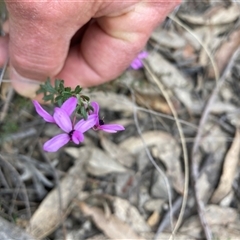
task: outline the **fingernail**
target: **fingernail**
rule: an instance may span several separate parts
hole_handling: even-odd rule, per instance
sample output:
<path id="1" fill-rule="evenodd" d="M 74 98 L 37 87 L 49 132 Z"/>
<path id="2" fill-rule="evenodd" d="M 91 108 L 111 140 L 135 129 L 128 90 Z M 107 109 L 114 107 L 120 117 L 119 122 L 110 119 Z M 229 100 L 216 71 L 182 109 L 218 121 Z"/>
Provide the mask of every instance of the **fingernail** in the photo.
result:
<path id="1" fill-rule="evenodd" d="M 10 69 L 10 77 L 12 84 L 12 85 L 16 92 L 23 96 L 30 98 L 35 98 L 36 96 L 36 92 L 39 88 L 39 84 L 40 86 L 41 82 L 36 80 L 26 78 L 18 74 L 18 73 L 12 66 Z"/>

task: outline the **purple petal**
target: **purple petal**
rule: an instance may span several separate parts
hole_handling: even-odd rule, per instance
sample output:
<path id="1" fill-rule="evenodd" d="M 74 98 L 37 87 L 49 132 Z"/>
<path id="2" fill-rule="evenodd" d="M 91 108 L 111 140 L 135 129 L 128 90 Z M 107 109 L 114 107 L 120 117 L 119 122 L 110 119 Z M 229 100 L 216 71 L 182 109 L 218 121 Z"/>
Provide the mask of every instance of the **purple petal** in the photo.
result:
<path id="1" fill-rule="evenodd" d="M 98 115 L 99 111 L 99 104 L 96 102 L 91 102 L 91 106 L 92 106 L 94 110 L 93 114 L 94 114 Z"/>
<path id="2" fill-rule="evenodd" d="M 52 138 L 46 142 L 43 146 L 44 151 L 51 152 L 55 152 L 60 148 L 66 144 L 70 141 L 70 138 L 68 134 L 64 133 L 62 134 L 60 134 Z"/>
<path id="3" fill-rule="evenodd" d="M 141 59 L 145 59 L 148 55 L 149 54 L 145 51 L 141 51 L 143 52 L 140 52 L 136 58 L 134 59 L 130 65 L 131 67 L 132 68 L 136 70 L 141 68 L 143 67 L 143 63 L 142 63 Z"/>
<path id="4" fill-rule="evenodd" d="M 147 58 L 148 54 L 148 53 L 149 52 L 143 51 L 138 54 L 137 58 L 142 59 L 143 59 Z"/>
<path id="5" fill-rule="evenodd" d="M 72 135 L 72 140 L 75 144 L 79 144 L 79 143 L 84 141 L 84 136 L 82 132 L 78 131 L 75 130 Z"/>
<path id="6" fill-rule="evenodd" d="M 71 115 L 76 108 L 77 104 L 77 98 L 75 97 L 71 97 L 68 99 L 62 104 L 61 109 L 62 109 L 66 112 L 68 116 L 72 116 Z"/>
<path id="7" fill-rule="evenodd" d="M 83 133 L 87 131 L 91 128 L 98 123 L 99 119 L 98 120 L 98 115 L 94 114 L 90 114 L 92 115 L 89 115 L 87 120 L 81 119 L 83 120 L 81 120 L 74 126 L 74 130 L 75 130 L 79 131 Z"/>
<path id="8" fill-rule="evenodd" d="M 31 101 L 33 102 L 36 112 L 47 122 L 55 123 L 55 121 L 53 117 L 41 107 L 41 105 L 35 100 Z"/>
<path id="9" fill-rule="evenodd" d="M 130 66 L 135 70 L 139 69 L 143 67 L 143 65 L 141 61 L 141 59 L 140 61 L 137 57 L 136 59 L 134 59 Z"/>
<path id="10" fill-rule="evenodd" d="M 104 125 L 106 124 L 98 126 L 98 129 L 101 130 L 106 131 L 104 132 L 115 133 L 118 131 L 126 130 L 125 129 L 122 125 L 116 124 L 108 124 Z"/>
<path id="11" fill-rule="evenodd" d="M 58 126 L 64 131 L 68 133 L 72 130 L 72 123 L 69 116 L 68 115 L 65 111 L 60 108 L 56 108 L 54 109 L 54 113 L 53 117 Z"/>

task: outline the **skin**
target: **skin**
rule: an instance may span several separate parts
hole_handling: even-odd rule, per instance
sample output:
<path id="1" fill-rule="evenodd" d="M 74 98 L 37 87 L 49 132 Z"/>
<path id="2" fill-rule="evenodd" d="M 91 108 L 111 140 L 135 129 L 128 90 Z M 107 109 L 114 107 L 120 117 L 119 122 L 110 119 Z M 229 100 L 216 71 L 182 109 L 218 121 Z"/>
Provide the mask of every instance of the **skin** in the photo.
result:
<path id="1" fill-rule="evenodd" d="M 0 64 L 3 65 L 9 55 L 11 68 L 11 72 L 10 76 L 13 80 L 13 85 L 17 92 L 27 97 L 34 98 L 39 85 L 27 83 L 25 80 L 34 80 L 45 81 L 47 77 L 51 77 L 52 81 L 56 78 L 64 79 L 67 86 L 75 87 L 76 85 L 80 85 L 84 87 L 97 85 L 113 79 L 120 75 L 130 64 L 131 62 L 144 47 L 151 33 L 156 26 L 163 21 L 169 12 L 173 10 L 180 2 L 180 0 L 172 1 L 129 0 L 115 1 L 117 0 L 73 1 L 69 2 L 60 0 L 43 2 L 37 1 L 25 2 L 24 0 L 8 1 L 6 3 L 9 14 L 9 19 L 6 29 L 9 29 L 9 35 L 0 39 Z"/>

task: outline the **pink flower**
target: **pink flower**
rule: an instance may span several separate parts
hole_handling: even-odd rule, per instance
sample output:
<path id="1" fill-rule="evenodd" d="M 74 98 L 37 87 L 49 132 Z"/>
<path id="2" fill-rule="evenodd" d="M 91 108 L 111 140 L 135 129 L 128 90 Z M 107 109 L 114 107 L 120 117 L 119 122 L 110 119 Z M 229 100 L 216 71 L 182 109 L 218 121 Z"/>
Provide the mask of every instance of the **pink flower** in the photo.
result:
<path id="1" fill-rule="evenodd" d="M 93 113 L 88 116 L 94 115 L 96 117 L 96 121 L 93 127 L 94 130 L 100 130 L 111 133 L 116 133 L 117 131 L 121 131 L 126 129 L 121 125 L 117 124 L 104 124 L 103 120 L 101 119 L 99 119 L 99 104 L 96 102 L 92 102 L 91 105 L 92 106 L 94 110 Z"/>
<path id="2" fill-rule="evenodd" d="M 66 112 L 68 116 L 72 116 L 71 115 L 76 108 L 77 104 L 77 98 L 75 97 L 71 97 L 68 99 L 62 104 L 61 109 L 65 111 Z M 51 116 L 48 112 L 43 109 L 39 103 L 35 100 L 33 100 L 33 103 L 36 111 L 46 122 L 55 123 L 53 116 Z"/>
<path id="3" fill-rule="evenodd" d="M 76 108 L 77 104 L 77 97 L 71 97 L 65 101 L 60 108 L 55 108 L 53 116 L 48 113 L 48 112 L 44 110 L 38 102 L 34 100 L 33 103 L 37 113 L 47 122 L 54 123 L 65 132 L 54 137 L 49 140 L 43 145 L 43 149 L 48 152 L 54 152 L 66 144 L 70 141 L 75 142 L 73 143 L 78 144 L 84 141 L 84 137 L 83 133 L 92 128 L 96 124 L 97 115 L 93 114 L 89 116 L 87 120 L 82 119 L 74 125 L 71 120 L 70 117 Z"/>
<path id="4" fill-rule="evenodd" d="M 71 141 L 78 144 L 84 141 L 84 136 L 83 134 L 87 131 L 92 128 L 95 130 L 102 130 L 106 132 L 113 133 L 126 129 L 122 125 L 116 124 L 104 124 L 103 120 L 99 119 L 99 106 L 97 102 L 92 102 L 91 104 L 94 110 L 94 111 L 90 113 L 87 120 L 82 119 L 75 124 L 71 121 L 70 117 L 76 108 L 77 104 L 77 97 L 71 97 L 64 102 L 60 108 L 59 107 L 55 108 L 53 116 L 43 109 L 37 101 L 33 101 L 36 111 L 45 121 L 56 124 L 60 129 L 64 131 L 64 133 L 58 134 L 43 144 L 43 149 L 48 152 L 54 152 L 58 150 L 66 144 Z"/>
<path id="5" fill-rule="evenodd" d="M 84 137 L 83 133 L 87 131 L 94 126 L 96 122 L 97 116 L 94 114 L 89 115 L 88 119 L 86 120 L 83 119 L 78 122 L 73 126 L 73 124 L 67 112 L 61 107 L 62 108 L 55 108 L 54 111 L 53 117 L 54 121 L 65 133 L 60 134 L 54 137 L 49 140 L 43 145 L 43 149 L 48 152 L 54 152 L 66 144 L 70 141 L 75 142 L 73 143 L 78 144 L 84 141 Z"/>
<path id="6" fill-rule="evenodd" d="M 145 51 L 144 51 L 140 53 L 139 53 L 137 57 L 134 59 L 130 65 L 131 67 L 132 68 L 136 70 L 142 68 L 143 66 L 142 59 L 145 59 L 148 55 L 149 54 Z"/>

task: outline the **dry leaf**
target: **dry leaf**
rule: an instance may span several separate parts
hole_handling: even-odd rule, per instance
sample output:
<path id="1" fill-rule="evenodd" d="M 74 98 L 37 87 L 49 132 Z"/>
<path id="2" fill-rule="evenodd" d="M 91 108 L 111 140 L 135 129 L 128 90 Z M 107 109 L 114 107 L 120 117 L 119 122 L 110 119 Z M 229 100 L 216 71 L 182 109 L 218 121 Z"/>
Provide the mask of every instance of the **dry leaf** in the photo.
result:
<path id="1" fill-rule="evenodd" d="M 129 225 L 135 232 L 141 235 L 141 233 L 150 231 L 150 229 L 145 220 L 141 215 L 136 207 L 130 204 L 127 200 L 116 197 L 108 197 L 113 200 L 114 215 L 122 221 Z"/>
<path id="2" fill-rule="evenodd" d="M 224 208 L 217 205 L 207 205 L 205 210 L 205 214 L 206 220 L 212 230 L 222 228 L 225 233 L 224 235 L 226 236 L 231 234 L 231 230 L 229 229 L 228 231 L 228 225 L 237 221 L 239 221 L 238 218 L 238 214 L 236 210 L 232 208 Z M 202 238 L 201 237 L 202 227 L 199 221 L 199 217 L 197 216 L 193 216 L 188 219 L 188 220 L 184 222 L 183 226 L 179 229 L 180 233 L 189 233 L 189 235 L 195 237 L 194 239 Z M 219 231 L 213 231 L 213 232 L 215 239 L 229 239 L 227 238 L 222 237 L 222 236 Z"/>
<path id="3" fill-rule="evenodd" d="M 110 239 L 105 236 L 106 235 L 101 234 L 97 234 L 99 235 L 95 235 L 91 237 L 86 239 L 87 240 L 107 240 Z M 71 240 L 75 240 L 77 239 L 73 239 Z"/>
<path id="4" fill-rule="evenodd" d="M 179 88 L 190 88 L 191 90 L 191 85 L 189 81 L 182 75 L 180 71 L 176 68 L 169 62 L 161 56 L 158 52 L 154 51 L 155 52 L 151 52 L 146 60 L 149 64 L 154 73 L 159 76 L 167 87 L 172 88 L 178 87 Z"/>
<path id="5" fill-rule="evenodd" d="M 111 158 L 115 159 L 123 165 L 127 167 L 131 167 L 134 163 L 136 160 L 134 156 L 129 152 L 125 149 L 123 149 L 118 145 L 114 143 L 107 138 L 103 135 L 101 135 L 100 140 L 101 140 L 101 144 L 102 146 L 109 155 Z"/>
<path id="6" fill-rule="evenodd" d="M 84 166 L 88 173 L 89 173 L 95 176 L 103 176 L 110 173 L 123 173 L 127 171 L 128 170 L 117 161 L 113 159 L 115 158 L 109 156 L 108 154 L 101 150 L 95 147 L 74 148 L 69 147 L 64 150 L 68 153 L 68 154 L 76 159 L 77 159 L 81 160 L 83 152 L 84 152 L 84 154 L 88 156 Z"/>
<path id="7" fill-rule="evenodd" d="M 223 114 L 232 113 L 237 111 L 237 107 L 233 104 L 229 102 L 224 102 L 219 99 L 216 99 L 214 103 L 212 104 L 211 109 L 211 113 L 216 114 Z"/>
<path id="8" fill-rule="evenodd" d="M 174 138 L 169 134 L 165 132 L 161 131 L 149 131 L 143 133 L 142 136 L 144 139 L 145 143 L 147 147 L 159 145 L 160 146 L 164 144 L 168 144 L 170 142 L 175 142 Z M 120 143 L 120 147 L 125 149 L 133 154 L 137 154 L 144 146 L 142 140 L 139 136 L 135 137 L 131 137 Z"/>
<path id="9" fill-rule="evenodd" d="M 148 200 L 146 203 L 145 201 L 144 208 L 148 211 L 152 211 L 152 212 L 157 210 L 157 211 L 161 212 L 164 205 L 166 201 L 162 199 L 152 199 Z"/>
<path id="10" fill-rule="evenodd" d="M 150 216 L 147 221 L 148 225 L 152 228 L 155 226 L 156 226 L 160 219 L 160 216 L 159 211 L 154 211 Z"/>
<path id="11" fill-rule="evenodd" d="M 155 198 L 160 198 L 165 200 L 166 202 L 169 198 L 169 191 L 166 184 L 166 181 L 163 175 L 161 174 L 156 170 L 155 169 L 153 180 L 154 182 L 151 187 L 151 195 Z M 173 190 L 174 189 L 170 188 L 170 193 L 173 194 Z"/>
<path id="12" fill-rule="evenodd" d="M 220 182 L 218 186 L 211 199 L 212 204 L 213 203 L 218 203 L 231 191 L 233 182 L 234 180 L 239 160 L 240 146 L 240 129 L 237 129 L 236 132 L 233 143 L 232 144 L 225 158 L 223 168 L 223 172 L 221 176 Z"/>
<path id="13" fill-rule="evenodd" d="M 93 148 L 89 153 L 89 160 L 86 162 L 85 167 L 88 173 L 89 173 L 95 176 L 103 176 L 110 173 L 122 173 L 127 171 L 127 169 L 108 155 L 103 151 L 97 148 Z"/>
<path id="14" fill-rule="evenodd" d="M 77 159 L 80 157 L 81 151 L 80 153 L 81 149 L 80 151 L 81 148 L 71 147 L 66 147 L 65 149 L 64 147 L 64 151 L 72 157 L 76 159 Z"/>
<path id="15" fill-rule="evenodd" d="M 175 67 L 169 62 L 162 57 L 159 53 L 155 51 L 156 52 L 151 52 L 146 60 L 146 61 L 149 65 L 152 71 L 163 84 L 168 88 L 173 91 L 173 93 L 187 108 L 193 112 L 200 112 L 203 106 L 203 104 L 198 100 L 191 95 L 190 91 L 192 88 L 192 82 L 187 80 L 187 78 L 182 75 L 179 70 Z M 149 81 L 153 82 L 152 78 L 151 77 L 147 72 L 146 75 L 148 77 Z"/>
<path id="16" fill-rule="evenodd" d="M 27 229 L 28 233 L 39 239 L 39 238 L 43 238 L 48 235 L 57 228 L 60 223 L 61 223 L 60 214 L 61 211 L 59 201 L 59 197 L 57 188 L 55 188 L 47 195 L 38 208 L 35 212 L 30 221 L 29 225 Z M 67 212 L 69 205 L 73 199 L 81 190 L 85 181 L 85 175 L 83 171 L 82 172 L 83 167 L 83 163 L 87 156 L 83 153 L 81 160 L 75 161 L 75 165 L 70 169 L 67 175 L 60 183 L 61 194 L 62 212 L 62 218 L 66 217 Z"/>
<path id="17" fill-rule="evenodd" d="M 219 203 L 220 206 L 223 207 L 230 207 L 232 202 L 233 202 L 235 195 L 233 190 L 231 190 Z"/>
<path id="18" fill-rule="evenodd" d="M 211 225 L 226 225 L 230 223 L 233 223 L 238 219 L 239 215 L 236 209 L 224 207 L 221 207 L 217 205 L 208 205 L 205 212 L 206 214 L 206 221 Z"/>
<path id="19" fill-rule="evenodd" d="M 135 92 L 135 95 L 137 104 L 146 108 L 154 110 L 160 112 L 168 114 L 171 114 L 171 110 L 170 110 L 169 106 L 164 98 L 158 94 L 152 95 L 154 94 L 146 93 Z"/>
<path id="20" fill-rule="evenodd" d="M 161 233 L 156 237 L 155 238 L 155 233 L 148 233 L 150 234 L 146 235 L 146 239 L 147 239 L 151 240 L 149 239 L 162 240 L 196 240 L 194 237 L 193 239 L 189 233 L 189 235 L 185 234 L 177 233 L 174 235 L 174 239 L 173 236 L 171 233 L 167 233 L 163 232 Z"/>
<path id="21" fill-rule="evenodd" d="M 239 7 L 237 3 L 236 3 L 227 8 L 223 6 L 220 7 L 218 6 L 213 7 L 207 11 L 203 14 L 199 15 L 196 14 L 192 15 L 180 13 L 178 15 L 181 19 L 189 23 L 199 25 L 220 25 L 230 23 L 235 21 L 239 16 Z"/>
<path id="22" fill-rule="evenodd" d="M 228 63 L 229 63 L 229 59 L 231 59 L 231 57 L 237 49 L 239 47 L 240 41 L 240 29 L 238 28 L 230 34 L 230 35 L 227 39 L 227 41 L 223 41 L 222 45 L 220 46 L 216 52 L 215 57 L 214 56 L 216 63 L 217 67 L 220 74 L 221 75 L 225 69 Z M 215 75 L 212 65 L 210 69 L 209 68 L 208 76 L 209 78 L 213 78 Z"/>
<path id="23" fill-rule="evenodd" d="M 159 27 L 152 33 L 151 38 L 151 39 L 155 41 L 160 45 L 167 48 L 174 49 L 184 48 L 186 44 L 186 40 L 183 38 L 177 33 L 171 30 L 172 31 L 167 31 L 167 30 L 162 28 L 162 27 L 163 26 Z"/>
<path id="24" fill-rule="evenodd" d="M 102 209 L 95 207 L 91 207 L 86 204 L 87 203 L 81 202 L 80 201 L 79 206 L 80 208 L 84 214 L 91 216 L 93 220 L 97 227 L 103 231 L 105 235 L 111 239 L 135 239 L 144 240 L 134 232 L 132 228 L 131 228 L 125 223 L 114 215 L 111 215 L 107 217 L 106 216 Z"/>
<path id="25" fill-rule="evenodd" d="M 165 132 L 159 131 L 150 131 L 148 132 L 144 132 L 142 135 L 147 146 L 153 147 L 153 156 L 158 157 L 165 165 L 167 169 L 166 174 L 177 192 L 182 193 L 183 189 L 183 175 L 182 171 L 179 156 L 180 158 L 180 148 L 178 144 L 174 138 L 169 134 Z M 134 154 L 138 153 L 142 149 L 144 148 L 142 141 L 140 137 L 131 137 L 121 143 L 120 146 L 124 148 Z"/>
<path id="26" fill-rule="evenodd" d="M 102 108 L 108 109 L 112 111 L 123 111 L 124 113 L 128 112 L 128 113 L 132 114 L 132 103 L 125 95 L 121 95 L 111 92 L 103 93 L 105 92 L 94 92 L 89 95 L 90 96 L 92 100 L 97 101 L 101 107 Z"/>
<path id="27" fill-rule="evenodd" d="M 219 46 L 220 42 L 219 35 L 221 35 L 229 31 L 229 26 L 221 25 L 214 26 L 214 28 L 213 28 L 210 26 L 206 26 L 204 25 L 191 30 L 191 32 L 185 31 L 182 33 L 184 37 L 193 48 L 198 52 L 202 49 L 202 45 L 201 43 L 205 42 L 210 50 L 212 50 L 216 49 L 216 46 Z M 209 37 L 205 35 L 210 35 L 212 39 L 208 39 L 207 43 L 206 40 L 206 36 L 207 38 Z M 198 38 L 200 42 L 199 42 L 195 39 Z M 211 40 L 210 42 L 208 41 Z"/>
<path id="28" fill-rule="evenodd" d="M 166 174 L 168 178 L 177 192 L 181 194 L 183 194 L 183 186 L 184 184 L 183 179 L 183 175 L 180 161 L 179 159 L 181 150 L 177 142 L 172 138 L 168 143 L 160 145 L 157 145 L 157 147 L 153 147 L 152 152 L 153 156 L 158 158 L 163 162 L 166 167 Z"/>
<path id="29" fill-rule="evenodd" d="M 226 135 L 219 126 L 214 123 L 208 122 L 210 123 L 205 124 L 203 135 L 204 136 L 201 142 L 201 146 L 205 153 L 207 153 L 209 157 L 205 161 L 203 169 L 200 173 L 199 178 L 197 182 L 197 189 L 199 193 L 200 198 L 204 203 L 208 202 L 209 198 L 210 198 L 219 179 L 219 175 L 226 150 Z M 202 157 L 199 152 L 195 157 L 198 157 L 197 161 L 201 164 Z"/>

